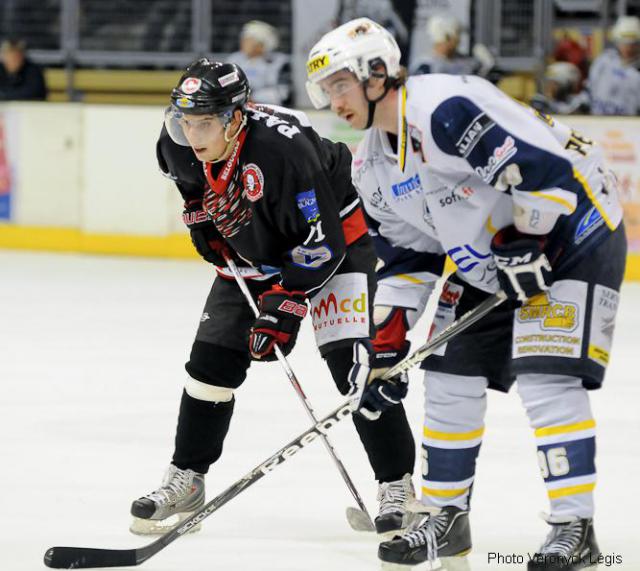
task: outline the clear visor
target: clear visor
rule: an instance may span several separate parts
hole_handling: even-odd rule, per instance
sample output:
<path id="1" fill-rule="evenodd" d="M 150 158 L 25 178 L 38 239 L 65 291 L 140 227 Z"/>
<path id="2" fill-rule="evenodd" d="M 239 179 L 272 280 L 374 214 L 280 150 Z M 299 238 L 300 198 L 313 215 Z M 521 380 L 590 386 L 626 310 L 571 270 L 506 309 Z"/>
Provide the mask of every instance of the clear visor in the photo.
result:
<path id="1" fill-rule="evenodd" d="M 224 137 L 224 130 L 232 116 L 232 112 L 228 111 L 218 114 L 197 115 L 193 114 L 187 114 L 173 106 L 165 108 L 164 121 L 167 130 L 171 138 L 176 144 L 189 147 L 199 146 L 218 137 Z"/>
<path id="2" fill-rule="evenodd" d="M 325 78 L 318 81 L 307 80 L 306 85 L 307 92 L 312 103 L 316 109 L 321 109 L 330 105 L 332 100 L 343 96 L 361 85 L 353 72 L 345 68 Z"/>

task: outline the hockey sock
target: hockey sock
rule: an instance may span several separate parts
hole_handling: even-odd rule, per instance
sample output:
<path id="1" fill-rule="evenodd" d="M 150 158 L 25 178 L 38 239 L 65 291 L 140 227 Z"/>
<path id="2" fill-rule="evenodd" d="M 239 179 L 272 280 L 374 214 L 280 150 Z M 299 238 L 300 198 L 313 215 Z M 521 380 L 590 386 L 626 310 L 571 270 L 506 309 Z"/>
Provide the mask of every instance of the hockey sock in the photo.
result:
<path id="1" fill-rule="evenodd" d="M 357 415 L 353 415 L 353 421 L 368 457 L 376 478 L 380 482 L 389 482 L 399 480 L 407 473 L 413 473 L 415 461 L 415 443 L 411 432 L 403 405 L 399 404 L 387 410 L 375 421 L 369 421 Z"/>
<path id="2" fill-rule="evenodd" d="M 235 398 L 228 402 L 214 403 L 193 398 L 183 391 L 175 441 L 175 450 L 172 463 L 180 469 L 191 469 L 199 473 L 207 473 L 209 466 L 219 459 L 228 430 L 233 411 Z"/>
<path id="3" fill-rule="evenodd" d="M 466 377 L 438 372 L 427 372 L 425 379 L 425 417 L 423 431 L 422 454 L 422 504 L 436 507 L 455 506 L 461 509 L 468 509 L 470 496 L 475 473 L 475 469 L 484 431 L 484 417 L 486 410 L 486 379 L 482 377 Z"/>
<path id="4" fill-rule="evenodd" d="M 538 459 L 550 502 L 552 516 L 576 516 L 590 519 L 593 515 L 593 492 L 596 480 L 595 457 L 595 421 L 592 415 L 587 391 L 583 388 L 581 379 L 566 375 L 523 374 L 517 376 L 518 390 L 535 432 Z"/>

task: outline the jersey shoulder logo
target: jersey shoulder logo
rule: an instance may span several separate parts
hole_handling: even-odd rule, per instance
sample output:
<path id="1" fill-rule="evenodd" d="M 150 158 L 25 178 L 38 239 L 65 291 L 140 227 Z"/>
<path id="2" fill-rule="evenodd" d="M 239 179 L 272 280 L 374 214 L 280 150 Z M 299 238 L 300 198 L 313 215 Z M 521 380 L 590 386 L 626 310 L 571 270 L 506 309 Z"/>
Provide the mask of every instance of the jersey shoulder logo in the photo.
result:
<path id="1" fill-rule="evenodd" d="M 242 174 L 242 182 L 247 197 L 251 202 L 255 202 L 263 197 L 264 183 L 264 176 L 260 168 L 255 163 L 249 163 L 243 167 Z"/>
<path id="2" fill-rule="evenodd" d="M 297 205 L 308 223 L 317 222 L 320 217 L 320 213 L 314 188 L 310 190 L 296 194 L 296 199 Z"/>

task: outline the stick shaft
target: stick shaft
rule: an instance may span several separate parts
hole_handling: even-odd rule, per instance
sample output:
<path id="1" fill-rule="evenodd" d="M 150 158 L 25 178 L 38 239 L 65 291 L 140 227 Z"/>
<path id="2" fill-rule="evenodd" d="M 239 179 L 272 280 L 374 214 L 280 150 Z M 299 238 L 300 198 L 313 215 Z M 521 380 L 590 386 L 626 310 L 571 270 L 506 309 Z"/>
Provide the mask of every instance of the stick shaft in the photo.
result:
<path id="1" fill-rule="evenodd" d="M 367 517 L 373 529 L 373 523 L 365 505 L 356 487 L 328 437 L 322 434 L 322 440 L 324 445 L 335 464 L 340 474 L 346 485 L 359 507 Z M 301 386 L 287 359 L 277 344 L 275 350 L 276 356 L 284 371 L 289 381 L 293 387 L 309 418 L 315 424 L 318 422 L 312 406 Z M 240 273 L 234 261 L 229 257 L 225 257 L 228 267 L 256 317 L 259 315 L 259 310 L 253 297 L 244 279 Z"/>

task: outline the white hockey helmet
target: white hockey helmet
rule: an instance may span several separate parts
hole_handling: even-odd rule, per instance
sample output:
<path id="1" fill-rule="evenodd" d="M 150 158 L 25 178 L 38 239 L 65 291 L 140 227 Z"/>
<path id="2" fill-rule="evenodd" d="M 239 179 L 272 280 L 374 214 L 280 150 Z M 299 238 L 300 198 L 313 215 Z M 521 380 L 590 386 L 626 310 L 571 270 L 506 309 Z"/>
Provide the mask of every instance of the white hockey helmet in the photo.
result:
<path id="1" fill-rule="evenodd" d="M 556 82 L 560 87 L 572 90 L 577 88 L 579 86 L 582 77 L 579 68 L 575 65 L 569 62 L 556 62 L 551 64 L 546 68 L 544 76 L 545 80 Z"/>
<path id="2" fill-rule="evenodd" d="M 257 20 L 253 20 L 246 23 L 243 27 L 240 34 L 241 38 L 246 37 L 252 38 L 263 45 L 266 52 L 270 52 L 276 49 L 278 46 L 279 41 L 277 32 L 275 28 L 265 22 Z"/>
<path id="3" fill-rule="evenodd" d="M 328 106 L 330 102 L 329 98 L 318 83 L 324 79 L 337 72 L 345 69 L 352 72 L 360 82 L 366 81 L 371 75 L 373 66 L 381 62 L 385 64 L 387 77 L 394 78 L 400 74 L 400 50 L 392 34 L 379 24 L 367 18 L 359 18 L 350 21 L 327 33 L 311 49 L 306 65 L 308 78 L 306 89 L 313 105 L 318 109 Z"/>
<path id="4" fill-rule="evenodd" d="M 454 38 L 459 38 L 461 32 L 461 28 L 460 24 L 456 18 L 450 15 L 444 14 L 431 16 L 427 23 L 427 32 L 433 43 L 437 44 L 448 41 Z"/>
<path id="5" fill-rule="evenodd" d="M 640 18 L 633 16 L 620 16 L 611 30 L 611 38 L 614 43 L 619 44 L 626 44 L 640 42 Z"/>

